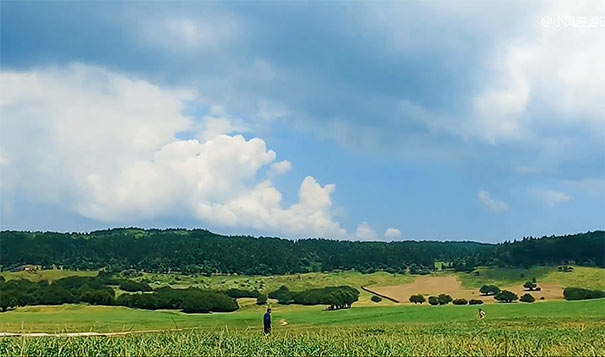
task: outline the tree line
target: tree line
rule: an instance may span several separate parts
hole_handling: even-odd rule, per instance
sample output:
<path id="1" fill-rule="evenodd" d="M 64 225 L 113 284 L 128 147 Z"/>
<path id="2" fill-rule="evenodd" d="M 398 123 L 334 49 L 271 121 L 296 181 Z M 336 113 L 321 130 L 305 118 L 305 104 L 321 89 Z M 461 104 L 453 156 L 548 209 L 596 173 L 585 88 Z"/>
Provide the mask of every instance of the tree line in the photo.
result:
<path id="1" fill-rule="evenodd" d="M 580 264 L 604 266 L 605 231 L 597 231 L 578 234 L 537 238 L 526 237 L 519 241 L 491 244 L 472 242 L 407 241 L 387 242 L 360 242 L 313 239 L 289 240 L 280 238 L 240 236 L 223 236 L 204 230 L 118 228 L 87 233 L 69 233 L 4 231 L 0 232 L 0 261 L 2 270 L 14 269 L 25 264 L 33 264 L 45 267 L 56 266 L 77 270 L 105 268 L 112 271 L 132 269 L 158 273 L 179 272 L 186 274 L 222 274 L 273 275 L 318 271 L 355 270 L 365 273 L 383 270 L 393 273 L 405 273 L 426 274 L 435 268 L 435 261 L 446 262 L 445 267 L 461 271 L 472 271 L 476 265 L 527 266 L 539 264 Z"/>
<path id="2" fill-rule="evenodd" d="M 116 278 L 114 273 L 101 272 L 95 277 L 74 276 L 62 278 L 51 282 L 47 281 L 34 282 L 27 279 L 16 279 L 6 280 L 0 275 L 0 310 L 5 311 L 10 308 L 29 305 L 58 305 L 72 303 L 87 303 L 93 305 L 123 306 L 127 307 L 152 310 L 161 309 L 174 309 L 189 313 L 226 312 L 236 311 L 239 307 L 236 298 L 256 298 L 259 305 L 267 304 L 267 295 L 260 292 L 234 288 L 223 290 L 206 290 L 195 287 L 178 289 L 168 286 L 152 289 L 148 284 L 127 279 Z M 353 302 L 358 300 L 359 293 L 357 289 L 347 286 L 328 287 L 292 292 L 283 286 L 279 289 L 269 293 L 269 297 L 276 298 L 279 304 L 326 305 L 331 309 L 349 308 Z M 131 293 L 124 293 L 116 297 L 114 287 L 129 288 Z"/>

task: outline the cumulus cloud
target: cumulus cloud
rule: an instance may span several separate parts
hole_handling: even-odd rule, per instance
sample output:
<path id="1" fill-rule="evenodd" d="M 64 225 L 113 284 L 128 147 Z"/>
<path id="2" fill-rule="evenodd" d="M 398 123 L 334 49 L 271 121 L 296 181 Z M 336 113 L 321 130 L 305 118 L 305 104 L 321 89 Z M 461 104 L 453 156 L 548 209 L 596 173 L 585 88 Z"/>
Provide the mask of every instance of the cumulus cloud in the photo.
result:
<path id="1" fill-rule="evenodd" d="M 99 68 L 75 65 L 69 67 L 23 72 L 0 72 L 0 114 L 3 130 L 0 151 L 3 158 L 3 179 L 2 190 L 25 192 L 30 199 L 66 207 L 79 214 L 96 220 L 126 224 L 140 219 L 186 217 L 217 226 L 256 228 L 269 233 L 284 234 L 296 237 L 313 236 L 337 238 L 346 236 L 346 231 L 333 219 L 331 195 L 335 185 L 321 185 L 312 177 L 305 177 L 300 186 L 297 203 L 288 206 L 283 202 L 281 192 L 268 180 L 256 181 L 260 169 L 272 164 L 277 155 L 259 138 L 247 139 L 240 135 L 228 135 L 246 129 L 220 107 L 214 107 L 199 120 L 183 114 L 187 105 L 197 97 L 194 92 L 165 89 L 145 81 L 134 79 Z M 273 164 L 270 170 L 283 173 L 292 166 L 287 160 Z M 179 133 L 190 133 L 190 140 L 177 139 Z"/>
<path id="2" fill-rule="evenodd" d="M 533 193 L 534 197 L 548 206 L 552 207 L 558 204 L 568 201 L 571 197 L 566 194 L 558 191 L 545 189 L 533 189 L 532 193 Z"/>
<path id="3" fill-rule="evenodd" d="M 395 238 L 400 238 L 401 236 L 401 232 L 399 229 L 390 227 L 385 231 L 384 236 L 386 238 L 394 239 Z"/>
<path id="4" fill-rule="evenodd" d="M 605 107 L 602 98 L 605 91 L 605 62 L 594 60 L 602 56 L 602 49 L 605 45 L 605 38 L 602 34 L 602 28 L 585 26 L 542 26 L 541 16 L 548 16 L 554 20 L 577 15 L 593 15 L 602 13 L 602 4 L 595 2 L 554 2 L 533 17 L 522 37 L 514 37 L 502 42 L 488 59 L 492 64 L 492 71 L 487 76 L 487 87 L 473 98 L 475 121 L 472 130 L 483 138 L 493 142 L 500 139 L 520 138 L 524 136 L 530 136 L 537 127 L 550 127 L 558 125 L 580 124 L 603 130 L 605 122 Z"/>
<path id="5" fill-rule="evenodd" d="M 482 190 L 478 192 L 478 197 L 479 201 L 487 207 L 494 212 L 500 212 L 508 210 L 508 206 L 505 202 L 493 199 L 488 191 Z"/>
<path id="6" fill-rule="evenodd" d="M 376 240 L 378 239 L 378 235 L 374 229 L 365 221 L 361 222 L 363 223 L 360 223 L 356 230 L 354 238 L 358 240 L 365 241 L 369 241 Z"/>
<path id="7" fill-rule="evenodd" d="M 283 161 L 273 163 L 270 167 L 269 172 L 268 171 L 269 176 L 274 176 L 282 174 L 289 172 L 292 168 L 292 164 L 287 160 L 283 160 Z"/>

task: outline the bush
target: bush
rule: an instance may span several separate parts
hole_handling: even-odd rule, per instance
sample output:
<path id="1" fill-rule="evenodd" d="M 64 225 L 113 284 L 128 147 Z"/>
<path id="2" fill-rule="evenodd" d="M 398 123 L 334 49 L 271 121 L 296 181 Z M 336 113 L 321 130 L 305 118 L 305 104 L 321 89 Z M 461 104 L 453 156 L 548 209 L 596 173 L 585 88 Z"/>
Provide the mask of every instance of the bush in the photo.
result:
<path id="1" fill-rule="evenodd" d="M 454 299 L 453 302 L 454 305 L 465 305 L 469 302 L 467 300 L 463 298 L 458 298 L 460 299 Z"/>
<path id="2" fill-rule="evenodd" d="M 13 292 L 0 291 L 0 308 L 4 313 L 7 309 L 16 307 L 18 304 L 18 299 L 11 293 Z"/>
<path id="3" fill-rule="evenodd" d="M 415 304 L 421 304 L 425 302 L 426 300 L 423 295 L 419 294 L 415 295 L 410 296 L 409 301 Z"/>
<path id="4" fill-rule="evenodd" d="M 256 304 L 259 305 L 265 305 L 267 302 L 267 295 L 263 294 L 259 294 L 257 298 Z"/>
<path id="5" fill-rule="evenodd" d="M 153 289 L 147 283 L 134 281 L 132 280 L 125 279 L 120 281 L 119 286 L 120 289 L 126 291 L 131 292 L 146 291 L 150 291 Z"/>
<path id="6" fill-rule="evenodd" d="M 563 292 L 564 298 L 567 300 L 579 300 L 590 299 L 601 298 L 605 297 L 605 291 L 599 290 L 592 290 L 583 288 L 571 287 L 566 287 Z"/>
<path id="7" fill-rule="evenodd" d="M 428 303 L 431 305 L 439 305 L 439 301 L 438 297 L 432 296 L 431 295 L 428 299 Z"/>
<path id="8" fill-rule="evenodd" d="M 446 294 L 440 294 L 438 297 L 439 306 L 440 305 L 446 305 L 449 303 L 453 300 L 451 296 Z"/>
<path id="9" fill-rule="evenodd" d="M 478 305 L 483 304 L 483 301 L 479 299 L 470 299 L 469 301 L 469 305 Z"/>
<path id="10" fill-rule="evenodd" d="M 526 281 L 523 285 L 524 288 L 530 290 L 528 291 L 533 291 L 537 286 L 537 284 L 535 282 L 531 281 Z"/>
<path id="11" fill-rule="evenodd" d="M 287 287 L 287 286 L 283 285 L 278 289 L 274 291 L 270 292 L 269 291 L 268 297 L 273 299 L 277 299 L 279 304 L 288 304 L 292 298 L 292 294 Z"/>
<path id="12" fill-rule="evenodd" d="M 252 291 L 243 289 L 239 289 L 233 288 L 225 291 L 225 294 L 233 298 L 258 298 L 260 294 L 257 290 Z"/>
<path id="13" fill-rule="evenodd" d="M 494 285 L 484 285 L 480 288 L 480 292 L 485 295 L 495 295 L 499 293 L 500 291 L 499 287 L 498 287 Z"/>
<path id="14" fill-rule="evenodd" d="M 495 299 L 501 302 L 509 303 L 515 300 L 518 300 L 518 296 L 514 293 L 510 291 L 506 290 L 502 290 L 502 291 L 494 296 Z"/>
<path id="15" fill-rule="evenodd" d="M 377 303 L 382 301 L 382 298 L 378 296 L 374 295 L 371 297 L 371 301 L 375 302 Z"/>
<path id="16" fill-rule="evenodd" d="M 531 294 L 527 293 L 525 293 L 525 294 L 521 296 L 520 301 L 523 302 L 531 303 L 535 301 L 535 299 Z"/>

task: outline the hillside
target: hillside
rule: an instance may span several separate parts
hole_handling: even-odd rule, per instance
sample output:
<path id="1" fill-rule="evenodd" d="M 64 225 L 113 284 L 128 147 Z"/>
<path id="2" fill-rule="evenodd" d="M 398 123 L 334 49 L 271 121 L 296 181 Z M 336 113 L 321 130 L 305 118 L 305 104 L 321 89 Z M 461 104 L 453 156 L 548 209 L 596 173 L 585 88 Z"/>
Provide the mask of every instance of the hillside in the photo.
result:
<path id="1" fill-rule="evenodd" d="M 69 233 L 4 231 L 0 233 L 0 260 L 3 270 L 11 269 L 25 264 L 34 264 L 44 266 L 57 265 L 72 269 L 94 269 L 106 267 L 114 270 L 135 269 L 153 272 L 179 271 L 185 273 L 235 273 L 253 275 L 264 275 L 353 269 L 363 272 L 371 272 L 381 269 L 393 272 L 402 272 L 406 267 L 421 273 L 433 268 L 435 262 L 446 262 L 446 266 L 459 270 L 471 270 L 478 265 L 523 266 L 542 264 L 566 264 L 572 262 L 578 264 L 604 266 L 605 231 L 598 231 L 569 235 L 537 238 L 529 237 L 520 241 L 491 244 L 472 242 L 405 241 L 395 242 L 357 242 L 314 239 L 291 240 L 275 238 L 240 236 L 221 236 L 205 230 L 169 230 L 120 228 L 86 233 Z"/>

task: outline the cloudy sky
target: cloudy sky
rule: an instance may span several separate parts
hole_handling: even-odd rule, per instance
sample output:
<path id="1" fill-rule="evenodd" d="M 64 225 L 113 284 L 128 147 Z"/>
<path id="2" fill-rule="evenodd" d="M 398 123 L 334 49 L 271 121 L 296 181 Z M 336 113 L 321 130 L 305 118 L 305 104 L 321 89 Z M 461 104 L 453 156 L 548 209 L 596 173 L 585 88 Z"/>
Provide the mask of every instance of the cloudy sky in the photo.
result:
<path id="1" fill-rule="evenodd" d="M 1 2 L 0 143 L 0 229 L 83 231 L 119 226 L 207 228 L 220 233 L 365 240 L 438 239 L 496 242 L 528 235 L 560 234 L 605 228 L 605 2 L 452 1 L 416 2 L 126 2 Z"/>

